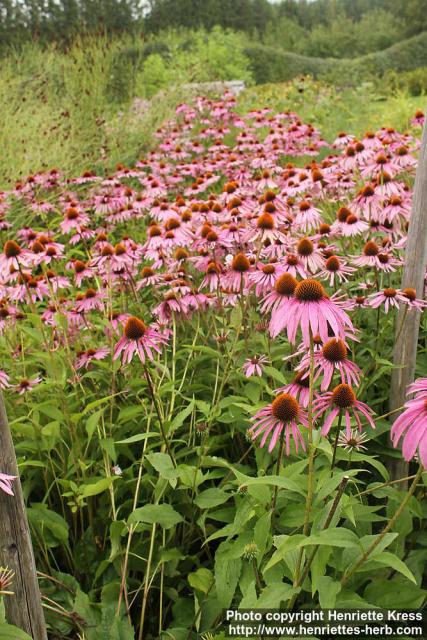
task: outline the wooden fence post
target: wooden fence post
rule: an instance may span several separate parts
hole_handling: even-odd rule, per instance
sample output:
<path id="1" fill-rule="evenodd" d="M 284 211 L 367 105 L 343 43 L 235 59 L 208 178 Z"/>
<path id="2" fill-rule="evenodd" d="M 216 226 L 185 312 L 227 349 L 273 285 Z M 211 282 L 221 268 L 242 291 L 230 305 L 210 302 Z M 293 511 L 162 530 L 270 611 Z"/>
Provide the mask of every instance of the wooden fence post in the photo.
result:
<path id="1" fill-rule="evenodd" d="M 41 600 L 31 539 L 11 432 L 8 423 L 3 396 L 0 390 L 0 471 L 17 477 L 13 484 L 14 497 L 8 495 L 0 490 L 0 564 L 7 567 L 15 572 L 11 589 L 14 595 L 4 597 L 7 621 L 23 630 L 34 640 L 47 640 L 47 635 Z"/>
<path id="2" fill-rule="evenodd" d="M 424 299 L 424 281 L 427 258 L 427 117 L 424 126 L 415 181 L 412 208 L 409 226 L 402 281 L 402 288 L 410 287 L 415 289 L 418 298 Z M 405 403 L 407 386 L 414 380 L 420 320 L 420 312 L 414 308 L 406 311 L 401 308 L 399 312 L 396 327 L 396 340 L 394 350 L 393 362 L 396 367 L 392 373 L 390 397 L 390 411 L 396 410 Z M 397 479 L 407 475 L 408 465 L 403 459 L 392 459 L 389 468 L 392 478 Z M 397 419 L 397 412 L 392 419 Z"/>

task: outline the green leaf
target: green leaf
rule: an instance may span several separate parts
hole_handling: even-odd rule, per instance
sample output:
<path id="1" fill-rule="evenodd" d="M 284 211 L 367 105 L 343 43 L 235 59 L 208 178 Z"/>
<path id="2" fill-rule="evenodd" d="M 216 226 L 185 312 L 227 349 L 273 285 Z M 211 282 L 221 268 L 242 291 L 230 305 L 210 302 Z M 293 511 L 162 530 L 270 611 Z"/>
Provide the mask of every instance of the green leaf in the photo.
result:
<path id="1" fill-rule="evenodd" d="M 301 547 L 313 545 L 320 545 L 347 548 L 352 547 L 360 548 L 360 545 L 358 536 L 350 530 L 343 528 L 329 528 L 310 536 L 300 544 Z"/>
<path id="2" fill-rule="evenodd" d="M 412 584 L 409 589 L 406 579 L 394 576 L 393 580 L 381 579 L 377 579 L 369 584 L 365 590 L 363 595 L 364 599 L 376 606 L 386 609 L 390 608 L 409 609 L 417 609 L 421 607 L 425 599 L 427 592 Z"/>
<path id="3" fill-rule="evenodd" d="M 64 418 L 63 413 L 59 410 L 57 406 L 52 404 L 48 402 L 44 402 L 36 405 L 36 408 L 41 412 L 56 421 L 63 422 Z"/>
<path id="4" fill-rule="evenodd" d="M 102 398 L 100 398 L 88 404 L 84 409 L 81 415 L 85 415 L 94 409 L 107 402 L 118 395 L 120 395 L 120 393 L 116 393 Z"/>
<path id="5" fill-rule="evenodd" d="M 285 477 L 273 475 L 260 477 L 249 477 L 234 470 L 236 477 L 240 484 L 248 486 L 260 485 L 265 486 L 275 486 L 289 490 L 300 494 L 305 495 L 303 490 L 295 481 Z"/>
<path id="6" fill-rule="evenodd" d="M 282 602 L 286 602 L 290 600 L 294 594 L 299 593 L 300 589 L 294 589 L 290 584 L 286 584 L 282 582 L 276 582 L 270 584 L 263 589 L 257 601 L 256 606 L 258 608 L 279 608 Z"/>
<path id="7" fill-rule="evenodd" d="M 80 486 L 80 491 L 83 497 L 85 498 L 97 495 L 103 492 L 110 487 L 113 482 L 118 478 L 116 477 L 107 477 L 99 480 L 93 483 L 89 484 L 85 484 Z"/>
<path id="8" fill-rule="evenodd" d="M 158 524 L 165 529 L 169 529 L 183 521 L 183 517 L 176 511 L 175 511 L 171 505 L 164 503 L 166 504 L 154 505 L 147 504 L 135 510 L 128 518 L 128 524 L 135 524 L 140 522 L 152 524 Z"/>
<path id="9" fill-rule="evenodd" d="M 205 568 L 200 568 L 195 572 L 188 574 L 188 581 L 191 587 L 200 591 L 205 594 L 209 593 L 210 590 L 214 581 L 214 577 L 211 571 Z"/>
<path id="10" fill-rule="evenodd" d="M 32 503 L 31 507 L 27 508 L 27 512 L 30 524 L 41 532 L 42 537 L 46 545 L 50 547 L 55 547 L 60 545 L 64 545 L 68 543 L 68 525 L 61 515 L 51 510 L 44 503 Z"/>
<path id="11" fill-rule="evenodd" d="M 283 385 L 287 384 L 289 382 L 284 376 L 281 372 L 274 367 L 269 365 L 268 365 L 264 367 L 265 372 L 269 375 L 276 381 Z"/>
<path id="12" fill-rule="evenodd" d="M 200 469 L 194 466 L 182 464 L 177 466 L 177 474 L 181 482 L 184 486 L 192 488 L 197 487 L 202 483 L 204 479 L 203 474 Z"/>
<path id="13" fill-rule="evenodd" d="M 117 454 L 115 450 L 115 446 L 114 441 L 112 437 L 109 437 L 105 438 L 101 438 L 99 441 L 100 446 L 108 455 L 113 461 L 114 462 L 116 462 L 117 456 Z"/>
<path id="14" fill-rule="evenodd" d="M 253 538 L 255 543 L 260 551 L 259 556 L 259 560 L 261 560 L 265 552 L 268 543 L 269 543 L 271 524 L 271 513 L 272 512 L 268 511 L 261 516 L 256 523 L 254 529 L 254 534 Z"/>
<path id="15" fill-rule="evenodd" d="M 126 524 L 122 521 L 112 521 L 110 525 L 110 538 L 111 550 L 109 558 L 110 561 L 113 561 L 121 551 L 121 538 L 122 534 L 126 529 Z"/>
<path id="16" fill-rule="evenodd" d="M 85 424 L 86 431 L 89 437 L 89 441 L 90 441 L 102 415 L 105 409 L 103 408 L 90 415 L 89 417 L 86 421 L 86 426 Z"/>
<path id="17" fill-rule="evenodd" d="M 269 570 L 284 558 L 286 553 L 291 551 L 300 547 L 301 542 L 302 542 L 307 538 L 302 534 L 298 534 L 293 536 L 283 535 L 274 537 L 274 543 L 277 549 L 265 567 L 264 572 Z"/>
<path id="18" fill-rule="evenodd" d="M 117 420 L 120 423 L 129 421 L 133 419 L 137 416 L 145 411 L 145 407 L 141 404 L 136 405 L 132 405 L 121 408 Z"/>
<path id="19" fill-rule="evenodd" d="M 189 403 L 187 407 L 179 412 L 172 421 L 170 427 L 170 431 L 172 432 L 182 425 L 190 414 L 194 411 L 195 403 L 194 398 Z"/>
<path id="20" fill-rule="evenodd" d="M 338 594 L 341 590 L 341 583 L 334 581 L 330 576 L 322 576 L 317 579 L 316 584 L 319 595 L 319 600 L 321 608 L 334 608 L 336 603 L 336 598 Z"/>
<path id="21" fill-rule="evenodd" d="M 146 456 L 147 459 L 154 468 L 159 474 L 162 477 L 168 480 L 177 478 L 177 471 L 174 467 L 170 456 L 166 453 L 156 452 Z"/>
<path id="22" fill-rule="evenodd" d="M 366 469 L 353 469 L 349 470 L 340 472 L 336 472 L 332 478 L 329 478 L 329 475 L 325 477 L 325 481 L 320 481 L 316 489 L 316 503 L 322 502 L 324 498 L 329 498 L 334 490 L 338 487 L 344 477 L 348 476 L 350 477 L 355 476 L 359 473 L 365 472 L 366 474 Z"/>
<path id="23" fill-rule="evenodd" d="M 359 540 L 356 534 L 349 530 L 342 528 L 331 528 L 307 537 L 301 534 L 290 536 L 275 536 L 274 543 L 277 549 L 265 567 L 264 571 L 271 569 L 274 565 L 283 560 L 286 554 L 295 549 L 309 546 L 318 545 L 347 548 L 351 547 L 360 548 Z"/>
<path id="24" fill-rule="evenodd" d="M 412 582 L 416 585 L 417 582 L 413 574 L 404 562 L 391 552 L 384 551 L 373 558 L 373 562 L 378 562 L 397 571 L 406 577 Z M 361 568 L 363 571 L 363 564 Z"/>
<path id="25" fill-rule="evenodd" d="M 378 536 L 382 536 L 380 542 L 371 554 L 370 557 L 373 558 L 380 553 L 388 546 L 398 537 L 398 533 L 394 532 L 389 532 L 384 535 L 380 534 L 363 536 L 360 540 L 360 544 L 365 552 L 371 545 L 378 537 Z"/>
<path id="26" fill-rule="evenodd" d="M 218 549 L 215 558 L 215 584 L 218 601 L 220 606 L 225 609 L 229 607 L 231 603 L 239 580 L 242 563 L 241 559 L 230 559 L 225 554 L 221 554 L 221 548 L 226 549 L 226 543 L 222 543 Z"/>
<path id="27" fill-rule="evenodd" d="M 145 433 L 143 434 L 137 434 L 123 440 L 116 441 L 115 444 L 130 444 L 138 442 L 149 438 L 156 437 L 157 437 L 157 433 Z"/>
<path id="28" fill-rule="evenodd" d="M 0 623 L 0 638 L 3 640 L 31 640 L 30 636 L 20 629 L 12 625 L 5 623 Z"/>
<path id="29" fill-rule="evenodd" d="M 217 488 L 211 488 L 202 492 L 198 495 L 194 501 L 197 506 L 202 509 L 207 509 L 215 507 L 226 502 L 230 498 L 230 494 L 226 493 L 224 490 Z"/>
<path id="30" fill-rule="evenodd" d="M 361 461 L 367 463 L 374 467 L 381 475 L 386 483 L 389 479 L 389 474 L 385 466 L 375 457 L 364 454 L 357 452 L 352 452 L 352 461 L 357 462 Z"/>

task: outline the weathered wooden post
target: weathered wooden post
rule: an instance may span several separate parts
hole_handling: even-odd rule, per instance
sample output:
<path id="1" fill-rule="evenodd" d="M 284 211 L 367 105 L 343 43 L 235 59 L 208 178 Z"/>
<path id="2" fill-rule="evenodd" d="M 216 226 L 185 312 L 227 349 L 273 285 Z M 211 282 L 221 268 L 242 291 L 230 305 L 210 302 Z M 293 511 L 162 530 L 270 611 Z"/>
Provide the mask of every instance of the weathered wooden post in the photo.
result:
<path id="1" fill-rule="evenodd" d="M 10 623 L 25 631 L 33 640 L 47 640 L 47 635 L 40 594 L 29 527 L 27 518 L 12 437 L 7 418 L 3 396 L 0 390 L 0 447 L 1 471 L 17 477 L 13 484 L 14 497 L 8 495 L 0 490 L 0 564 L 14 571 L 15 575 L 11 589 L 15 595 L 5 597 L 6 620 Z"/>
<path id="2" fill-rule="evenodd" d="M 408 233 L 402 284 L 402 289 L 409 287 L 415 289 L 418 298 L 424 299 L 424 281 L 427 258 L 427 118 L 424 125 L 419 158 L 415 181 L 412 208 Z M 399 310 L 396 328 L 396 338 L 393 361 L 396 367 L 393 371 L 391 383 L 390 406 L 391 411 L 395 410 L 402 406 L 405 401 L 407 385 L 413 382 L 415 370 L 420 319 L 420 313 L 417 309 Z M 391 462 L 389 469 L 394 480 L 408 475 L 408 465 L 403 459 L 396 459 Z M 393 420 L 398 416 L 395 412 Z"/>

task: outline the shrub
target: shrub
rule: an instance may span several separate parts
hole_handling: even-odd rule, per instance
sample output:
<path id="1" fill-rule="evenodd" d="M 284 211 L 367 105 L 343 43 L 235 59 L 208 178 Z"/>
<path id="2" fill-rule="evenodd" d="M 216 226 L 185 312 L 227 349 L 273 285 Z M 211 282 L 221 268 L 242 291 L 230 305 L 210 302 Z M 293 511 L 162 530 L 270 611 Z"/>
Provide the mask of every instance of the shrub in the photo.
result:
<path id="1" fill-rule="evenodd" d="M 252 45 L 245 48 L 245 53 L 250 61 L 250 66 L 254 79 L 257 84 L 272 82 L 285 82 L 299 75 L 309 75 L 316 77 L 328 71 L 335 64 L 335 60 L 329 60 L 318 58 L 314 58 L 293 53 L 279 50 L 263 45 Z"/>
<path id="2" fill-rule="evenodd" d="M 382 83 L 382 87 L 391 92 L 402 91 L 409 93 L 412 96 L 419 96 L 427 93 L 427 66 L 410 71 L 398 73 L 393 71 L 391 71 L 386 74 Z"/>

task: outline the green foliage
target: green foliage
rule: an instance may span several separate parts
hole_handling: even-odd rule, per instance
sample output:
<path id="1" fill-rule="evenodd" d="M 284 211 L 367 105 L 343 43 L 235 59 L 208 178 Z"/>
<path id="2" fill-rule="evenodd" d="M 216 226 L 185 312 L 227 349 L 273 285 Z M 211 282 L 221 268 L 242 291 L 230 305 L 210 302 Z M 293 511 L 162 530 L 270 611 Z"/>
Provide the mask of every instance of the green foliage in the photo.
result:
<path id="1" fill-rule="evenodd" d="M 18 374 L 43 370 L 44 382 L 24 396 L 5 392 L 24 485 L 42 589 L 54 608 L 46 609 L 47 621 L 58 637 L 116 640 L 131 640 L 140 620 L 141 603 L 146 603 L 147 638 L 168 637 L 193 639 L 216 628 L 224 608 L 311 606 L 352 608 L 358 606 L 422 607 L 426 600 L 422 571 L 426 557 L 425 504 L 413 497 L 386 536 L 379 533 L 402 500 L 401 491 L 389 481 L 384 462 L 392 453 L 387 440 L 388 422 L 380 420 L 366 453 L 338 450 L 335 468 L 331 470 L 332 444 L 314 428 L 313 501 L 307 529 L 305 521 L 308 466 L 307 454 L 293 451 L 285 464 L 278 464 L 277 453 L 255 447 L 245 438 L 250 416 L 271 397 L 273 388 L 291 381 L 294 375 L 284 339 L 269 340 L 249 299 L 246 317 L 250 343 L 240 335 L 243 315 L 239 310 L 210 312 L 172 323 L 170 345 L 151 367 L 159 414 L 153 405 L 148 384 L 138 361 L 122 367 L 108 358 L 74 376 L 62 326 L 44 326 L 55 348 L 47 349 L 36 315 L 29 313 L 0 338 L 0 346 L 8 367 Z M 95 51 L 87 46 L 56 59 L 34 47 L 23 55 L 25 77 L 15 77 L 16 60 L 9 61 L 6 85 L 14 89 L 8 98 L 14 105 L 35 86 L 58 108 L 68 104 L 73 125 L 65 155 L 75 146 L 75 163 L 81 146 L 89 163 L 96 145 L 114 140 L 107 127 L 127 128 L 132 118 L 120 117 L 110 104 L 110 70 L 124 50 L 114 44 Z M 267 106 L 273 110 L 296 110 L 316 124 L 328 125 L 326 135 L 332 140 L 340 128 L 359 134 L 370 126 L 391 125 L 406 127 L 417 101 L 400 96 L 381 101 L 374 85 L 342 90 L 307 77 L 282 85 L 249 88 L 239 99 L 242 112 Z M 171 50 L 175 72 L 186 75 L 193 66 L 196 79 L 212 78 L 214 71 L 230 77 L 245 58 L 226 63 L 228 46 L 242 47 L 242 37 L 217 29 L 208 34 L 202 30 L 185 53 L 171 36 L 167 52 L 128 53 L 129 64 L 148 96 L 169 83 L 167 57 Z M 393 343 L 393 314 L 382 315 L 379 335 L 373 314 L 360 314 L 357 325 L 362 332 L 352 357 L 364 367 L 363 396 L 381 414 L 387 407 Z M 143 287 L 135 300 L 133 288 L 117 289 L 121 309 L 147 317 L 156 294 Z M 150 218 L 130 218 L 109 231 L 113 243 L 127 236 L 143 244 Z M 46 223 L 21 202 L 13 201 L 8 216 L 14 231 L 25 224 L 44 230 Z M 251 353 L 269 353 L 271 364 L 261 379 L 248 381 L 241 372 L 242 361 Z M 93 333 L 76 335 L 74 349 L 104 340 L 107 317 L 87 315 Z M 174 112 L 165 91 L 151 103 L 156 113 L 149 126 Z M 135 153 L 134 138 L 120 130 L 123 140 L 109 151 L 113 158 Z M 61 218 L 62 193 L 52 193 L 54 209 L 47 214 L 47 226 L 56 229 Z M 313 559 L 305 580 L 295 581 L 301 560 Z M 373 543 L 379 543 L 367 562 L 358 568 L 355 564 Z M 24 638 L 0 623 L 1 638 Z M 73 185 L 83 203 L 91 186 Z M 174 459 L 166 452 L 160 428 L 164 426 Z M 38 79 L 31 76 L 41 60 L 49 62 Z M 106 127 L 94 132 L 97 117 L 109 117 Z M 334 504 L 343 478 L 349 478 L 345 493 Z M 226 139 L 232 146 L 241 130 L 232 130 Z M 71 255 L 86 258 L 80 247 L 72 247 Z M 325 211 L 325 220 L 332 222 L 336 210 Z M 32 143 L 43 144 L 41 135 L 34 131 Z M 50 143 L 59 135 L 60 127 L 47 138 Z M 3 95 L 8 124 L 13 123 Z M 95 123 L 77 125 L 85 116 Z M 211 187 L 221 194 L 222 182 Z M 339 506 L 328 523 L 333 505 Z M 82 62 L 89 55 L 90 70 Z M 21 119 L 30 112 L 21 107 Z M 136 128 L 135 139 L 145 130 Z M 124 473 L 114 468 L 119 461 Z M 204 124 L 197 121 L 196 134 Z"/>
<path id="2" fill-rule="evenodd" d="M 265 44 L 275 47 L 279 46 L 283 50 L 313 57 L 353 58 L 368 53 L 383 50 L 406 37 L 401 23 L 393 14 L 381 9 L 375 9 L 363 15 L 359 21 L 355 21 L 343 13 L 337 13 L 329 23 L 319 22 L 310 29 L 304 29 L 297 21 L 285 16 L 278 19 L 270 24 L 263 37 Z"/>
<path id="3" fill-rule="evenodd" d="M 315 123 L 320 126 L 327 140 L 333 141 L 339 131 L 352 131 L 360 137 L 369 129 L 376 130 L 382 126 L 389 126 L 405 130 L 409 124 L 409 120 L 416 110 L 425 108 L 424 99 L 420 97 L 411 97 L 403 92 L 388 92 L 384 82 L 378 83 L 364 83 L 357 87 L 341 88 L 329 83 L 306 77 L 296 79 L 284 84 L 272 84 L 252 87 L 245 92 L 241 99 L 242 109 L 253 107 L 262 108 L 267 106 L 275 110 L 291 109 L 300 114 L 303 119 Z"/>
<path id="4" fill-rule="evenodd" d="M 316 78 L 325 78 L 337 85 L 356 85 L 365 80 L 373 80 L 384 75 L 392 70 L 398 72 L 416 69 L 427 65 L 427 31 L 419 35 L 396 44 L 384 50 L 351 59 L 340 59 L 316 57 L 312 57 L 261 45 L 252 45 L 244 49 L 251 62 L 251 68 L 256 82 L 285 82 L 299 75 L 310 75 Z M 326 49 L 317 55 L 321 56 Z M 347 46 L 343 43 L 343 49 Z"/>
<path id="5" fill-rule="evenodd" d="M 254 44 L 245 48 L 245 52 L 250 61 L 250 66 L 254 79 L 257 84 L 284 82 L 288 81 L 300 75 L 310 75 L 316 77 L 326 74 L 331 70 L 335 68 L 335 62 L 306 56 L 290 52 L 283 51 L 277 48 Z"/>
<path id="6" fill-rule="evenodd" d="M 398 73 L 392 70 L 386 73 L 383 80 L 383 83 L 388 90 L 393 93 L 400 92 L 405 92 L 412 96 L 416 96 L 425 95 L 427 92 L 427 66 L 410 71 Z"/>
<path id="7" fill-rule="evenodd" d="M 347 69 L 347 73 L 353 74 L 357 77 L 376 76 L 383 76 L 387 71 L 392 70 L 399 72 L 412 70 L 420 67 L 427 66 L 427 31 L 416 36 L 395 44 L 384 51 L 381 51 L 364 56 L 351 63 Z"/>
<path id="8" fill-rule="evenodd" d="M 210 32 L 195 32 L 189 40 L 187 34 L 169 33 L 166 44 L 162 40 L 143 43 L 127 37 L 110 40 L 106 37 L 77 39 L 65 54 L 53 46 L 46 49 L 34 44 L 24 46 L 19 52 L 11 52 L 2 62 L 0 70 L 0 103 L 2 107 L 2 123 L 0 137 L 3 153 L 0 159 L 0 186 L 23 175 L 53 166 L 78 173 L 90 168 L 111 171 L 116 163 L 134 161 L 150 147 L 153 132 L 173 111 L 174 105 L 188 97 L 189 90 L 183 87 L 186 83 L 238 79 L 251 83 L 249 61 L 244 54 L 244 40 L 243 35 L 217 28 Z M 132 106 L 134 97 L 141 99 Z M 154 98 L 149 102 L 142 100 Z"/>
<path id="9" fill-rule="evenodd" d="M 0 623 L 0 637 L 4 640 L 31 640 L 29 636 L 25 632 L 14 626 L 6 623 Z"/>
<path id="10" fill-rule="evenodd" d="M 184 27 L 188 29 L 198 29 L 202 28 L 211 29 L 217 26 L 236 29 L 250 33 L 255 31 L 264 32 L 268 23 L 273 17 L 276 9 L 266 0 L 155 0 L 146 21 L 146 26 L 150 31 L 157 32 L 167 29 L 179 27 Z"/>
<path id="11" fill-rule="evenodd" d="M 219 27 L 244 33 L 252 40 L 251 44 L 264 44 L 287 51 L 315 57 L 353 57 L 384 49 L 409 37 L 427 30 L 427 19 L 423 0 L 378 0 L 374 3 L 369 0 L 283 0 L 279 3 L 273 3 L 268 0 L 149 0 L 57 0 L 53 2 L 34 0 L 24 3 L 14 0 L 4 0 L 0 17 L 0 47 L 20 47 L 23 43 L 35 40 L 44 45 L 55 40 L 60 46 L 68 46 L 76 36 L 92 34 L 160 34 L 175 29 L 190 31 Z"/>
<path id="12" fill-rule="evenodd" d="M 2 3 L 0 15 L 0 48 L 9 45 L 18 46 L 35 39 L 44 44 L 54 41 L 63 43 L 67 43 L 80 34 L 94 33 L 101 34 L 130 32 L 134 30 L 140 22 L 142 6 L 141 0 L 59 0 L 55 2 L 46 2 L 42 0 L 30 0 L 24 3 L 14 0 L 6 0 Z"/>

